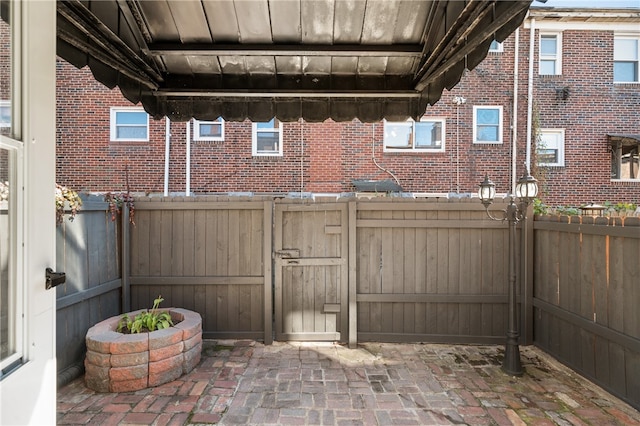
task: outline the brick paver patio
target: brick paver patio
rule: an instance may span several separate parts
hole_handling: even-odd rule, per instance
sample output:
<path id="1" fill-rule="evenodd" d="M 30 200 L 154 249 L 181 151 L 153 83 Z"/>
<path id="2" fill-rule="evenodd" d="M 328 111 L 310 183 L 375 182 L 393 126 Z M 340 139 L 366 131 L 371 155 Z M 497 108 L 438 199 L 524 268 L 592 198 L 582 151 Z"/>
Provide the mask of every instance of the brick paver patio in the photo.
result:
<path id="1" fill-rule="evenodd" d="M 353 350 L 335 344 L 282 342 L 267 346 L 251 341 L 205 341 L 202 360 L 192 372 L 177 380 L 155 388 L 123 393 L 97 393 L 87 388 L 82 377 L 58 390 L 58 424 L 142 425 L 187 425 L 210 424 L 239 425 L 279 424 L 284 425 L 525 425 L 640 425 L 640 413 L 631 407 L 560 364 L 533 346 L 520 348 L 526 373 L 520 378 L 508 377 L 500 369 L 503 347 L 454 345 L 365 343 Z"/>

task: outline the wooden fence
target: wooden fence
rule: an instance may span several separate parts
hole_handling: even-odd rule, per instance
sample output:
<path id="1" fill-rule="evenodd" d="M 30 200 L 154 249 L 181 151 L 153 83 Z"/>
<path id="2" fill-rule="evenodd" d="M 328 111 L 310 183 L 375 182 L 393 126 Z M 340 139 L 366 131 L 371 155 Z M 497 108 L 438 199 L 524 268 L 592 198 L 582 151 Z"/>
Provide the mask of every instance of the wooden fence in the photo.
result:
<path id="1" fill-rule="evenodd" d="M 57 322 L 56 343 L 58 374 L 58 381 L 61 385 L 76 376 L 83 370 L 82 364 L 86 350 L 85 337 L 88 328 L 102 320 L 122 313 L 121 270 L 121 243 L 120 220 L 115 222 L 111 220 L 111 215 L 107 213 L 108 203 L 93 201 L 85 201 L 72 223 L 65 215 L 64 222 L 57 227 L 56 250 L 56 270 L 66 272 L 66 283 L 55 288 L 57 303 Z"/>
<path id="2" fill-rule="evenodd" d="M 391 201 L 357 202 L 355 228 L 357 324 L 358 340 L 451 342 L 472 343 L 503 343 L 505 334 L 507 309 L 508 253 L 508 233 L 505 223 L 490 220 L 478 200 L 434 200 L 401 202 Z"/>
<path id="3" fill-rule="evenodd" d="M 301 205 L 300 214 L 316 217 L 334 217 L 336 205 L 349 205 L 349 220 L 344 225 L 345 239 L 350 245 L 342 254 L 343 261 L 327 259 L 329 267 L 348 262 L 350 270 L 341 280 L 344 291 L 343 303 L 350 294 L 348 311 L 339 307 L 340 300 L 316 305 L 341 312 L 337 326 L 339 340 L 354 343 L 358 340 L 499 343 L 504 341 L 507 306 L 508 233 L 506 223 L 490 220 L 477 200 L 462 199 L 420 200 L 396 198 L 379 200 L 333 199 L 333 206 L 325 200 L 321 203 L 305 200 L 258 198 L 195 197 L 191 198 L 145 198 L 136 201 L 136 226 L 131 229 L 131 264 L 130 277 L 132 310 L 148 307 L 155 297 L 162 294 L 167 306 L 179 306 L 199 312 L 203 317 L 204 337 L 272 339 L 273 297 L 272 288 L 273 228 L 286 235 L 287 247 L 277 247 L 279 251 L 299 247 L 296 253 L 324 253 L 325 249 L 310 246 L 326 243 L 320 236 L 311 239 L 303 232 L 295 231 L 287 215 L 276 215 L 283 223 L 274 224 L 273 212 L 281 205 Z M 287 259 L 287 270 L 305 262 L 320 268 L 322 255 L 314 254 L 311 259 Z M 275 300 L 275 319 L 283 308 L 285 318 L 291 318 L 296 308 Z M 331 235 L 342 232 L 342 225 L 331 224 L 320 227 Z M 300 330 L 297 335 L 312 335 L 313 330 Z M 325 312 L 318 312 L 315 317 L 324 318 Z M 306 221 L 302 216 L 295 223 Z M 506 207 L 497 203 L 496 209 Z"/>
<path id="4" fill-rule="evenodd" d="M 435 199 L 417 200 L 400 198 L 296 200 L 267 197 L 208 197 L 140 198 L 136 200 L 136 226 L 120 228 L 106 213 L 106 204 L 86 203 L 76 220 L 58 228 L 58 270 L 67 272 L 67 284 L 58 288 L 58 357 L 60 369 L 82 360 L 85 329 L 101 319 L 133 309 L 148 308 L 158 295 L 165 297 L 164 307 L 179 306 L 201 313 L 205 338 L 244 338 L 272 341 L 274 319 L 280 336 L 333 336 L 352 345 L 359 341 L 408 341 L 504 344 L 507 312 L 508 260 L 508 224 L 490 220 L 477 199 Z M 518 302 L 522 345 L 533 343 L 634 406 L 640 408 L 640 262 L 640 218 L 614 219 L 581 217 L 562 222 L 541 218 L 526 221 L 517 233 Z M 300 313 L 290 289 L 305 292 L 298 306 L 317 310 L 296 323 L 290 320 Z M 322 333 L 318 333 L 316 318 L 324 322 Z M 334 248 L 328 251 L 320 247 L 328 243 Z M 498 202 L 491 210 L 507 207 Z M 306 293 L 310 285 L 321 287 Z"/>
<path id="5" fill-rule="evenodd" d="M 549 218 L 540 218 L 534 222 L 535 234 L 534 277 L 534 328 L 535 344 L 575 370 L 640 409 L 640 218 L 575 217 L 556 221 Z"/>
<path id="6" fill-rule="evenodd" d="M 163 295 L 165 307 L 179 307 L 199 312 L 203 319 L 203 338 L 241 338 L 270 340 L 271 318 L 271 305 L 271 216 L 272 202 L 256 198 L 192 197 L 188 198 L 141 199 L 136 201 L 136 226 L 131 229 L 131 254 L 130 277 L 132 309 L 148 308 L 158 295 Z"/>

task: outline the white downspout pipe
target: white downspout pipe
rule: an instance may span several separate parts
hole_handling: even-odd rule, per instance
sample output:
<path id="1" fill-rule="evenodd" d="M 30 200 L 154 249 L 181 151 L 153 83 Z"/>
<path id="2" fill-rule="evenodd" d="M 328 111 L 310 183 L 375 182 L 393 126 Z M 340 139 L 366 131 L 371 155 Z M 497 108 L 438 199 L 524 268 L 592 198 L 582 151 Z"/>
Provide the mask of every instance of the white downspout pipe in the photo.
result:
<path id="1" fill-rule="evenodd" d="M 191 127 L 191 121 L 187 121 L 186 126 L 186 180 L 185 195 L 190 197 L 190 166 L 191 168 L 190 161 L 190 156 Z"/>
<path id="2" fill-rule="evenodd" d="M 525 165 L 528 171 L 531 169 L 531 158 L 532 136 L 532 122 L 533 100 L 533 77 L 534 63 L 535 31 L 535 18 L 530 18 L 530 35 L 529 58 L 528 92 L 527 97 L 528 101 L 527 110 L 527 128 L 526 151 L 526 160 Z"/>
<path id="3" fill-rule="evenodd" d="M 168 196 L 169 182 L 169 172 L 170 150 L 170 141 L 171 137 L 170 130 L 170 121 L 167 116 L 165 119 L 165 156 L 164 179 L 164 196 Z"/>
<path id="4" fill-rule="evenodd" d="M 513 93 L 513 106 L 512 139 L 512 162 L 511 167 L 512 171 L 511 194 L 515 194 L 517 174 L 517 139 L 518 131 L 517 133 L 518 123 L 518 80 L 519 58 L 519 28 L 517 28 L 515 32 L 514 72 Z"/>

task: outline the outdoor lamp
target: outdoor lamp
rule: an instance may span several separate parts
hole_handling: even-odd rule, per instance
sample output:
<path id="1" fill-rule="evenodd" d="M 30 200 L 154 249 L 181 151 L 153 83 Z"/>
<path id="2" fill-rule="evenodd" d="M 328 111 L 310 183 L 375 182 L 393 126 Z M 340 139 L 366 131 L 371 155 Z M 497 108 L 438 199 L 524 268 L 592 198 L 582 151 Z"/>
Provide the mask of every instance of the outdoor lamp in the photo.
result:
<path id="1" fill-rule="evenodd" d="M 537 180 L 532 176 L 528 173 L 527 173 L 521 177 L 516 185 L 515 192 L 516 197 L 525 203 L 529 203 L 537 196 L 538 190 Z"/>
<path id="2" fill-rule="evenodd" d="M 495 185 L 488 177 L 486 174 L 483 181 L 480 185 L 479 196 L 483 205 L 488 208 L 489 205 L 493 203 L 493 199 L 495 198 Z"/>
<path id="3" fill-rule="evenodd" d="M 486 175 L 480 186 L 478 194 L 487 214 L 492 220 L 507 221 L 509 225 L 509 255 L 508 316 L 508 323 L 506 335 L 505 353 L 502 368 L 505 373 L 516 376 L 523 375 L 523 370 L 520 357 L 518 342 L 520 334 L 517 313 L 516 259 L 515 240 L 516 225 L 526 218 L 527 205 L 537 196 L 538 191 L 537 180 L 527 171 L 523 177 L 518 180 L 515 190 L 515 196 L 510 194 L 510 201 L 505 210 L 500 210 L 502 217 L 494 217 L 489 210 L 495 196 L 495 185 Z M 520 206 L 516 205 L 515 198 L 520 201 Z"/>

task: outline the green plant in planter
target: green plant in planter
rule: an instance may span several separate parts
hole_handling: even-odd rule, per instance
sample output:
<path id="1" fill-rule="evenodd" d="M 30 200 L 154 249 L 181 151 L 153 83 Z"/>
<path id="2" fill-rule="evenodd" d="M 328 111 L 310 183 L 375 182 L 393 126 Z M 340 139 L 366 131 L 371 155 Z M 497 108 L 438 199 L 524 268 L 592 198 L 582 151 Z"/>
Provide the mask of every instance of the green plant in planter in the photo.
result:
<path id="1" fill-rule="evenodd" d="M 158 309 L 159 305 L 164 299 L 159 295 L 154 301 L 152 309 L 148 311 L 143 311 L 139 313 L 132 319 L 128 314 L 124 314 L 118 324 L 117 331 L 123 333 L 131 334 L 136 333 L 149 332 L 168 328 L 174 325 L 169 312 L 159 312 Z"/>

